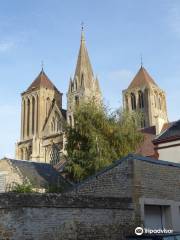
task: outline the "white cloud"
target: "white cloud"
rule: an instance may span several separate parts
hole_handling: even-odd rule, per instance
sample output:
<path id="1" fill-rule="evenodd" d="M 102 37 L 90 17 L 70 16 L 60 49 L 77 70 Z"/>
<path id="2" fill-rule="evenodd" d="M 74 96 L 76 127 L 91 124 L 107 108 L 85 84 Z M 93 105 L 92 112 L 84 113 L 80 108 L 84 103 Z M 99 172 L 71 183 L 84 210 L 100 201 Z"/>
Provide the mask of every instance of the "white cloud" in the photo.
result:
<path id="1" fill-rule="evenodd" d="M 0 42 L 0 52 L 5 52 L 13 48 L 14 47 L 14 43 L 12 42 Z"/>

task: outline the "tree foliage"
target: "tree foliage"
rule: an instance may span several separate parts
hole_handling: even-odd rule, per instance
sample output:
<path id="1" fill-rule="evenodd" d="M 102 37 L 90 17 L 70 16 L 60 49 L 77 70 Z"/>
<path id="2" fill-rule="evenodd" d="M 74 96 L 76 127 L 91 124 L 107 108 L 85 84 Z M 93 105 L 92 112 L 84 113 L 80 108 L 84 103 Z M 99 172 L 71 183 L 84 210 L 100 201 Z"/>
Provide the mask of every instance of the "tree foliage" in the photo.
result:
<path id="1" fill-rule="evenodd" d="M 21 193 L 33 193 L 34 192 L 33 187 L 31 184 L 25 182 L 21 184 L 16 183 L 11 190 L 12 192 Z"/>
<path id="2" fill-rule="evenodd" d="M 143 140 L 143 135 L 138 129 L 139 122 L 141 121 L 141 114 L 127 112 L 120 110 L 110 113 L 106 106 L 98 106 L 92 101 L 79 105 L 74 114 L 75 123 L 74 127 L 68 126 L 66 130 L 67 143 L 66 147 L 68 159 L 65 171 L 66 170 L 72 180 L 79 181 L 96 172 L 106 166 L 110 165 L 115 160 L 135 151 L 139 145 Z"/>

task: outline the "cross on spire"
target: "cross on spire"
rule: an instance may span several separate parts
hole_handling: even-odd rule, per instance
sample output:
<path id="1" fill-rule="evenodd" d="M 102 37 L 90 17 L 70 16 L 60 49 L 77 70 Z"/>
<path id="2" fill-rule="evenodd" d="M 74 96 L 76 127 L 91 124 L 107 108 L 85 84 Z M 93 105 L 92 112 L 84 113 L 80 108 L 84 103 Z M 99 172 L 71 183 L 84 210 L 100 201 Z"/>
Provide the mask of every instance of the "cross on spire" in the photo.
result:
<path id="1" fill-rule="evenodd" d="M 141 53 L 140 57 L 141 59 L 141 67 L 143 67 L 143 58 Z"/>
<path id="2" fill-rule="evenodd" d="M 84 22 L 82 20 L 81 25 L 81 30 L 84 31 Z"/>
<path id="3" fill-rule="evenodd" d="M 42 72 L 44 69 L 44 61 L 42 59 L 41 64 Z"/>

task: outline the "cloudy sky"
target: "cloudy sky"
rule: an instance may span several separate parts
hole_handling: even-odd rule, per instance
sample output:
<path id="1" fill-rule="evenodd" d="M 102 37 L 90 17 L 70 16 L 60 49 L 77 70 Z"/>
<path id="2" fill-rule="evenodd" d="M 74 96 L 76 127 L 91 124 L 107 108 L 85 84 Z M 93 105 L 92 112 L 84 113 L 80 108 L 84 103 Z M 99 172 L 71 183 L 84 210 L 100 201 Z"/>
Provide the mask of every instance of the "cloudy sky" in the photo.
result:
<path id="1" fill-rule="evenodd" d="M 45 71 L 49 77 L 64 94 L 63 101 L 64 107 L 66 107 L 66 94 L 70 76 L 74 74 L 75 65 L 80 42 L 80 36 L 81 22 L 85 22 L 85 29 L 86 41 L 89 53 L 95 74 L 98 76 L 105 101 L 113 108 L 119 107 L 122 102 L 122 90 L 126 88 L 140 67 L 140 55 L 143 54 L 143 62 L 144 66 L 156 81 L 159 86 L 166 91 L 167 97 L 168 112 L 170 121 L 175 120 L 180 118 L 179 95 L 180 97 L 180 0 L 153 0 L 149 1 L 141 0 L 78 0 L 74 1 L 70 0 L 31 0 L 27 1 L 21 0 L 1 0 L 0 15 L 0 158 L 5 156 L 14 157 L 15 143 L 19 138 L 20 134 L 20 106 L 21 102 L 20 93 L 23 92 L 39 73 L 41 68 L 41 62 L 43 59 Z"/>

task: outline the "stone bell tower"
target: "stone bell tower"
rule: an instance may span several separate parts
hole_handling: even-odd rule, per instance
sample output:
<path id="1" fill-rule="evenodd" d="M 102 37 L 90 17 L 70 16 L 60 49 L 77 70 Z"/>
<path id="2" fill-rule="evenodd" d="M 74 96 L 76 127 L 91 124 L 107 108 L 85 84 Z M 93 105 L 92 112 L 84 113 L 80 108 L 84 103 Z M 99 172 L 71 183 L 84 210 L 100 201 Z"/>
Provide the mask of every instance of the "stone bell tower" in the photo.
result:
<path id="1" fill-rule="evenodd" d="M 168 121 L 166 102 L 166 95 L 164 91 L 160 89 L 144 67 L 143 68 L 142 64 L 138 72 L 126 90 L 123 90 L 123 105 L 126 110 L 133 111 L 141 111 L 143 114 L 143 119 L 141 125 L 142 128 L 144 128 L 152 126 L 156 126 L 156 133 L 159 134 L 162 129 L 164 123 L 167 123 Z"/>
<path id="2" fill-rule="evenodd" d="M 21 94 L 22 99 L 21 110 L 21 136 L 19 141 L 16 146 L 16 158 L 18 159 L 31 160 L 45 162 L 49 162 L 47 147 L 51 141 L 56 141 L 55 137 L 60 136 L 61 129 L 60 128 L 61 124 L 62 102 L 62 95 L 50 80 L 42 68 L 41 72 L 28 88 L 26 91 Z"/>
<path id="3" fill-rule="evenodd" d="M 72 126 L 74 125 L 74 121 L 73 114 L 75 107 L 82 102 L 88 100 L 94 99 L 97 104 L 100 104 L 101 100 L 101 93 L 99 85 L 98 79 L 94 76 L 88 53 L 85 42 L 84 32 L 82 26 L 81 39 L 79 52 L 75 73 L 73 79 L 70 79 L 68 92 L 67 95 L 67 122 Z"/>

